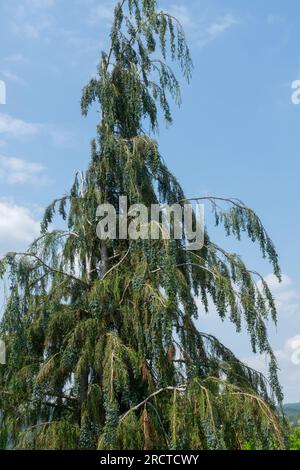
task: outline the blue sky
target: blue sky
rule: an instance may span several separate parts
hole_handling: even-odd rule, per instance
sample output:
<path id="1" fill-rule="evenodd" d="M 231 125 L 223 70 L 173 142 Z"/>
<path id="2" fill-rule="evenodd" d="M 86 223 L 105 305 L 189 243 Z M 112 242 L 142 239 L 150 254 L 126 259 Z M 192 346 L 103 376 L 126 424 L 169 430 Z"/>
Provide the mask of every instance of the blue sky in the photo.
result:
<path id="1" fill-rule="evenodd" d="M 239 244 L 224 238 L 223 230 L 212 228 L 212 238 L 230 250 L 241 252 L 250 267 L 259 270 L 268 280 L 278 304 L 279 320 L 277 330 L 271 327 L 270 336 L 281 367 L 280 375 L 287 401 L 300 401 L 300 366 L 292 362 L 292 354 L 300 348 L 300 278 L 298 245 L 300 226 L 298 203 L 299 199 L 299 143 L 300 107 L 291 103 L 291 83 L 300 77 L 300 4 L 298 0 L 251 0 L 165 0 L 159 3 L 178 17 L 186 30 L 195 66 L 192 83 L 188 86 L 183 83 L 183 103 L 180 110 L 174 109 L 174 125 L 168 129 L 162 128 L 158 138 L 162 154 L 189 196 L 212 195 L 238 197 L 258 212 L 277 246 L 284 276 L 280 287 L 271 274 L 270 266 L 259 257 L 258 248 L 245 241 Z M 81 88 L 96 72 L 100 49 L 106 46 L 114 0 L 0 0 L 0 80 L 5 81 L 7 89 L 7 105 L 0 105 L 0 252 L 24 248 L 37 233 L 43 208 L 54 198 L 67 192 L 76 171 L 87 167 L 89 156 L 89 142 L 94 136 L 98 116 L 96 108 L 86 120 L 80 116 Z M 228 323 L 220 323 L 213 311 L 209 316 L 201 315 L 198 327 L 217 335 L 249 364 L 265 370 L 265 358 L 252 356 L 245 335 L 237 335 Z M 210 227 L 210 214 L 207 208 L 206 219 Z"/>

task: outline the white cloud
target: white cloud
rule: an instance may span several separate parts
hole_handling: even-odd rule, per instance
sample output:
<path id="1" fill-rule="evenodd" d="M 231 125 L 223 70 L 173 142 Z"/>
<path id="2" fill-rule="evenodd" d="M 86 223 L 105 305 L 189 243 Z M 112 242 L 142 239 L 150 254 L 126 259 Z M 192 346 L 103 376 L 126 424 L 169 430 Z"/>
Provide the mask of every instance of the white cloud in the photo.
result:
<path id="1" fill-rule="evenodd" d="M 0 113 L 0 134 L 4 134 L 15 137 L 31 137 L 37 135 L 41 129 L 41 125 L 39 124 L 29 123 L 19 119 L 14 118 L 11 116 L 6 114 Z"/>
<path id="2" fill-rule="evenodd" d="M 8 70 L 4 70 L 3 72 L 2 70 L 2 74 L 6 79 L 19 84 L 22 85 L 26 85 L 26 81 L 17 75 Z"/>
<path id="3" fill-rule="evenodd" d="M 173 16 L 177 18 L 190 37 L 193 44 L 199 47 L 203 47 L 216 40 L 235 25 L 239 23 L 238 19 L 231 13 L 228 13 L 216 19 L 209 19 L 194 9 L 188 8 L 184 5 L 176 4 L 169 6 L 166 3 L 166 10 L 170 12 Z"/>
<path id="4" fill-rule="evenodd" d="M 11 33 L 22 39 L 38 40 L 51 45 L 54 41 L 64 46 L 71 46 L 69 53 L 69 65 L 81 63 L 83 58 L 89 53 L 95 54 L 99 47 L 99 41 L 92 38 L 88 35 L 84 37 L 81 30 L 75 31 L 65 27 L 66 21 L 62 27 L 59 21 L 56 10 L 50 9 L 57 3 L 53 0 L 15 0 L 18 5 L 13 8 L 10 7 L 10 2 L 8 2 L 7 11 L 6 15 L 8 19 Z M 86 3 L 84 11 L 93 12 L 90 19 L 97 21 L 102 18 L 111 18 L 113 13 L 113 9 L 111 4 L 97 6 L 98 0 Z M 22 62 L 25 58 L 21 56 L 15 56 L 4 59 L 7 63 Z M 77 4 L 79 0 L 73 0 L 73 7 L 77 8 Z M 56 67 L 52 64 L 51 68 L 52 70 Z M 74 55 L 79 58 L 74 60 Z"/>
<path id="5" fill-rule="evenodd" d="M 231 14 L 225 14 L 220 20 L 213 22 L 205 29 L 203 33 L 200 37 L 197 42 L 198 46 L 202 47 L 214 41 L 235 25 L 238 24 L 238 20 Z"/>
<path id="6" fill-rule="evenodd" d="M 23 38 L 32 39 L 37 39 L 41 37 L 41 34 L 53 28 L 54 20 L 53 16 L 47 11 L 55 4 L 55 0 L 19 0 L 17 6 L 15 6 L 12 17 L 11 28 L 12 33 Z"/>
<path id="7" fill-rule="evenodd" d="M 284 274 L 283 273 L 281 283 L 278 279 L 274 274 L 268 274 L 264 279 L 267 283 L 269 287 L 272 291 L 279 291 L 283 289 L 284 289 L 292 284 L 292 280 L 291 279 L 288 275 Z M 258 284 L 261 285 L 261 283 Z"/>
<path id="8" fill-rule="evenodd" d="M 18 251 L 27 248 L 27 245 L 33 241 L 40 231 L 40 225 L 34 218 L 31 212 L 28 208 L 18 205 L 11 201 L 4 200 L 0 200 L 0 252 L 2 255 L 9 251 Z"/>
<path id="9" fill-rule="evenodd" d="M 300 365 L 296 360 L 295 362 L 295 355 L 300 352 L 300 334 L 298 334 L 286 340 L 283 349 L 279 350 L 276 351 L 275 354 L 278 360 L 282 363 L 286 362 L 290 363 L 294 365 Z M 299 354 L 299 358 L 300 358 L 300 354 Z"/>
<path id="10" fill-rule="evenodd" d="M 73 134 L 70 132 L 64 130 L 58 129 L 51 125 L 36 123 L 27 122 L 23 120 L 15 118 L 11 116 L 6 114 L 0 113 L 0 133 L 9 137 L 18 138 L 31 138 L 41 136 L 47 136 L 50 140 L 53 145 L 57 147 L 68 147 L 71 145 Z"/>
<path id="11" fill-rule="evenodd" d="M 16 158 L 11 158 L 4 156 L 0 155 L 0 178 L 4 183 L 13 184 L 20 184 L 25 183 L 38 184 L 38 185 L 46 183 L 47 179 L 43 174 L 45 167 L 39 164 L 35 163 L 27 162 L 23 160 Z"/>
<path id="12" fill-rule="evenodd" d="M 208 27 L 207 31 L 211 39 L 213 39 L 223 33 L 232 26 L 232 25 L 237 24 L 237 20 L 231 14 L 227 14 L 218 22 L 213 23 Z"/>

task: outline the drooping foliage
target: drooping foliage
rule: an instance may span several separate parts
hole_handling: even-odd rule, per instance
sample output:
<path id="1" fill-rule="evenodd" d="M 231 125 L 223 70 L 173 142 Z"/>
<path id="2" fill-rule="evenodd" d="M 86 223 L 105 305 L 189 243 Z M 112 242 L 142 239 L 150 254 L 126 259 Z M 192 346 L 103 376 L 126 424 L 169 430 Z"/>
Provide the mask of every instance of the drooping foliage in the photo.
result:
<path id="1" fill-rule="evenodd" d="M 282 397 L 277 378 L 277 364 L 267 337 L 266 321 L 270 318 L 276 322 L 276 311 L 272 296 L 265 281 L 246 267 L 239 255 L 229 253 L 211 241 L 206 232 L 204 248 L 197 251 L 188 251 L 184 240 L 117 240 L 99 241 L 96 232 L 98 204 L 109 203 L 118 208 L 118 196 L 127 196 L 129 205 L 139 203 L 183 204 L 186 200 L 183 190 L 164 162 L 154 138 L 160 111 L 168 124 L 172 121 L 169 98 L 180 104 L 179 84 L 167 60 L 173 61 L 189 81 L 192 65 L 182 26 L 173 16 L 157 9 L 156 0 L 122 0 L 116 4 L 108 54 L 102 53 L 97 77 L 83 89 L 82 112 L 85 116 L 93 103 L 99 103 L 101 116 L 87 172 L 77 175 L 69 194 L 53 202 L 46 210 L 40 237 L 23 253 L 10 253 L 1 260 L 0 273 L 5 281 L 9 280 L 10 292 L 1 324 L 1 335 L 7 346 L 7 365 L 0 368 L 0 443 L 3 448 L 34 449 L 240 449 L 250 440 L 256 448 L 284 447 L 284 441 L 275 405 Z M 222 320 L 228 318 L 239 332 L 244 324 L 248 330 L 253 350 L 269 356 L 270 372 L 268 380 L 241 362 L 213 336 L 202 332 L 197 306 L 200 302 L 208 312 L 212 303 Z M 258 217 L 240 201 L 210 197 L 205 199 L 212 205 L 217 225 L 222 224 L 228 234 L 239 238 L 244 231 L 253 242 L 258 242 L 264 257 L 268 257 L 276 275 L 280 277 L 277 255 L 273 245 Z M 50 225 L 58 214 L 65 222 L 66 230 L 51 230 Z M 149 134 L 143 129 L 150 124 Z"/>

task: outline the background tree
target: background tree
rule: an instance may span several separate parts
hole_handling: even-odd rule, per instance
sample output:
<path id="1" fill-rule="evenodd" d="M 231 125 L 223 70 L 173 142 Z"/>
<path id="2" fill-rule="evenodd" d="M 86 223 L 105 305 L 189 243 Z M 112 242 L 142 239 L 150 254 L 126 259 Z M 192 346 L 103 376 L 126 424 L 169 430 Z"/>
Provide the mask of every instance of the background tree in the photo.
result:
<path id="1" fill-rule="evenodd" d="M 300 450 L 300 429 L 297 429 L 289 436 L 290 450 Z"/>
<path id="2" fill-rule="evenodd" d="M 129 204 L 141 204 L 187 202 L 183 190 L 162 159 L 154 135 L 158 127 L 159 107 L 167 123 L 172 123 L 169 97 L 180 103 L 179 83 L 167 62 L 167 57 L 177 63 L 188 80 L 191 74 L 191 61 L 183 30 L 176 18 L 158 9 L 155 0 L 122 0 L 116 5 L 109 52 L 102 52 L 97 79 L 93 79 L 83 90 L 82 111 L 85 116 L 91 104 L 99 103 L 101 116 L 87 173 L 77 176 L 69 194 L 53 202 L 46 211 L 40 237 L 23 253 L 9 253 L 1 262 L 1 274 L 10 278 L 10 292 L 1 326 L 1 334 L 7 345 L 7 365 L 0 370 L 1 447 L 44 449 L 240 449 L 249 440 L 255 448 L 285 447 L 275 404 L 283 398 L 277 379 L 277 364 L 267 338 L 266 321 L 270 316 L 276 323 L 276 312 L 272 296 L 264 280 L 247 269 L 239 255 L 228 253 L 205 236 L 205 245 L 200 251 L 187 251 L 185 240 L 118 240 L 99 243 L 96 233 L 96 207 L 105 202 L 118 207 L 118 196 L 127 195 Z M 239 332 L 244 321 L 250 336 L 253 351 L 268 354 L 270 361 L 269 380 L 242 363 L 214 337 L 198 330 L 195 325 L 197 318 L 196 296 L 200 297 L 206 311 L 210 297 L 221 319 L 229 318 Z M 227 233 L 239 238 L 245 231 L 253 242 L 258 242 L 263 255 L 268 257 L 276 275 L 280 278 L 277 256 L 273 245 L 258 217 L 240 201 L 208 197 L 213 209 L 217 224 L 223 224 Z M 62 231 L 48 229 L 57 212 L 66 222 L 67 228 Z M 261 279 L 262 289 L 258 288 L 257 279 Z M 149 123 L 150 132 L 143 130 Z"/>

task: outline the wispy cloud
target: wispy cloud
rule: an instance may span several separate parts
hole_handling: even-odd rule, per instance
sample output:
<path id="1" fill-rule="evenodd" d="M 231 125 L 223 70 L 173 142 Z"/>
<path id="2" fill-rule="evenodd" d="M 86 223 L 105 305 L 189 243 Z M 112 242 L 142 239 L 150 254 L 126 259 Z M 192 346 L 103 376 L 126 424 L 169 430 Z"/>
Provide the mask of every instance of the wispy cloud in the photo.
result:
<path id="1" fill-rule="evenodd" d="M 46 124 L 27 122 L 23 120 L 13 117 L 7 114 L 0 113 L 0 134 L 6 135 L 7 137 L 11 137 L 20 139 L 25 138 L 35 138 L 41 136 L 48 137 L 53 145 L 57 147 L 68 147 L 72 144 L 73 134 L 70 132 L 59 129 L 54 126 Z"/>
<path id="2" fill-rule="evenodd" d="M 214 22 L 210 24 L 206 31 L 207 38 L 205 40 L 209 42 L 214 40 L 224 33 L 234 25 L 238 23 L 238 22 L 234 17 L 232 14 L 226 14 L 225 16 L 218 21 Z"/>
<path id="3" fill-rule="evenodd" d="M 0 180 L 7 184 L 22 184 L 27 183 L 37 185 L 43 185 L 48 182 L 48 178 L 44 175 L 45 167 L 41 164 L 29 162 L 18 158 L 13 158 L 0 155 Z"/>
<path id="4" fill-rule="evenodd" d="M 17 40 L 40 41 L 45 45 L 51 45 L 59 49 L 58 57 L 61 57 L 61 49 L 68 47 L 68 55 L 69 59 L 66 63 L 70 66 L 79 66 L 90 54 L 93 58 L 97 54 L 100 44 L 99 36 L 96 40 L 89 34 L 84 33 L 81 27 L 73 28 L 69 28 L 67 20 L 62 23 L 58 13 L 58 8 L 51 8 L 60 2 L 46 0 L 42 1 L 36 0 L 15 0 L 6 4 L 6 14 L 9 30 L 14 37 L 13 41 Z M 101 21 L 107 21 L 111 19 L 113 14 L 113 9 L 112 4 L 108 2 L 105 5 L 99 4 L 98 0 L 93 1 L 81 4 L 85 7 L 84 14 L 80 9 L 78 15 L 83 14 L 85 20 L 89 17 L 90 25 L 94 22 L 101 25 Z M 2 59 L 3 69 L 7 69 L 10 73 L 15 72 L 11 65 L 25 63 L 26 58 L 20 55 L 15 54 Z M 52 69 L 56 72 L 61 70 L 53 64 L 47 63 L 47 67 Z M 78 0 L 72 0 L 74 12 L 78 6 Z"/>
<path id="5" fill-rule="evenodd" d="M 1 73 L 4 77 L 5 78 L 9 81 L 11 81 L 21 85 L 26 85 L 27 83 L 24 79 L 9 70 L 2 70 Z"/>
<path id="6" fill-rule="evenodd" d="M 11 29 L 12 33 L 21 37 L 29 39 L 37 39 L 46 31 L 50 30 L 53 26 L 53 16 L 49 13 L 49 9 L 55 5 L 55 0 L 20 0 L 14 8 L 13 20 L 11 23 Z"/>
<path id="7" fill-rule="evenodd" d="M 26 122 L 20 119 L 15 118 L 7 114 L 0 113 L 0 134 L 2 134 L 14 137 L 31 137 L 35 136 L 40 132 L 42 128 L 42 124 L 37 124 Z"/>
<path id="8" fill-rule="evenodd" d="M 211 23 L 207 26 L 203 28 L 203 30 L 199 32 L 198 40 L 197 38 L 196 43 L 199 47 L 203 47 L 216 40 L 235 25 L 239 23 L 237 19 L 231 14 L 226 14 L 218 20 Z"/>
<path id="9" fill-rule="evenodd" d="M 206 46 L 216 40 L 228 31 L 235 25 L 239 24 L 239 20 L 231 13 L 224 14 L 215 19 L 208 19 L 192 9 L 182 5 L 173 4 L 169 8 L 167 5 L 166 9 L 171 12 L 172 15 L 178 19 L 190 37 L 194 45 L 200 47 Z"/>

